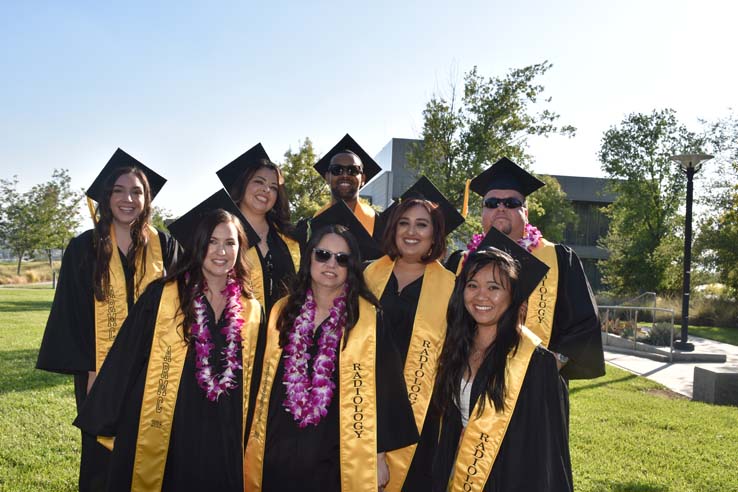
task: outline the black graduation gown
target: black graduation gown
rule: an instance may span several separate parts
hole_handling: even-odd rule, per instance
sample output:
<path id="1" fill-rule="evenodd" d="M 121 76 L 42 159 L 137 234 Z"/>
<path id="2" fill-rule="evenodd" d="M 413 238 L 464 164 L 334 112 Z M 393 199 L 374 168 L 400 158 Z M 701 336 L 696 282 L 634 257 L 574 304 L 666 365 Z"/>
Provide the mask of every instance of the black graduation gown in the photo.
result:
<path id="1" fill-rule="evenodd" d="M 404 366 L 412 334 L 415 316 L 422 288 L 423 276 L 408 284 L 400 293 L 395 275 L 391 274 L 380 301 L 385 319 L 385 323 L 400 354 Z M 402 490 L 406 492 L 427 492 L 431 487 L 431 469 L 434 447 L 438 434 L 438 419 L 432 417 L 432 413 L 429 408 L 415 453 L 407 474 Z"/>
<path id="2" fill-rule="evenodd" d="M 568 492 L 573 490 L 565 406 L 567 387 L 558 373 L 553 354 L 539 346 L 533 352 L 517 403 L 488 480 L 483 490 L 487 492 L 528 492 L 533 491 Z M 433 492 L 446 492 L 462 430 L 461 413 L 452 401 L 443 416 L 442 429 L 433 463 Z M 479 371 L 472 384 L 470 408 L 474 406 L 482 391 L 482 382 L 488 378 L 490 364 L 485 364 Z M 473 409 L 469 420 L 476 418 Z"/>
<path id="3" fill-rule="evenodd" d="M 595 299 L 579 258 L 571 248 L 557 243 L 555 247 L 559 272 L 558 289 L 551 338 L 549 342 L 549 350 L 568 356 L 569 360 L 560 373 L 567 379 L 589 379 L 599 377 L 605 374 L 604 357 L 601 339 L 601 328 Z M 447 269 L 455 273 L 462 255 L 462 251 L 456 251 L 450 256 L 445 265 Z"/>
<path id="4" fill-rule="evenodd" d="M 36 369 L 74 375 L 76 407 L 79 412 L 87 396 L 88 371 L 95 371 L 94 297 L 93 274 L 95 255 L 92 230 L 88 230 L 70 241 L 63 255 L 59 278 L 36 364 Z M 96 441 L 95 436 L 83 433 L 79 488 L 83 490 L 104 490 L 110 452 Z M 163 232 L 158 231 L 165 268 L 170 268 L 177 256 L 176 242 Z M 118 250 L 126 280 L 128 310 L 133 307 L 135 269 L 128 262 L 124 254 Z"/>
<path id="5" fill-rule="evenodd" d="M 288 248 L 286 244 L 276 231 L 274 227 L 270 227 L 267 236 L 267 243 L 269 250 L 266 256 L 262 255 L 261 251 L 257 245 L 256 250 L 260 261 L 263 274 L 263 278 L 265 305 L 264 307 L 267 318 L 275 302 L 286 295 L 291 281 L 296 276 L 296 270 L 300 265 L 294 265 Z"/>
<path id="6" fill-rule="evenodd" d="M 316 425 L 300 429 L 293 416 L 284 409 L 283 403 L 286 397 L 286 387 L 282 383 L 284 371 L 284 359 L 280 358 L 269 401 L 262 488 L 263 492 L 340 492 L 338 363 L 332 377 L 336 388 L 326 416 Z M 377 357 L 376 370 L 377 392 L 377 453 L 401 448 L 416 442 L 418 437 L 402 374 L 402 364 L 397 350 L 382 323 L 381 315 L 377 315 Z M 315 330 L 314 343 L 310 349 L 309 374 L 312 374 L 312 362 L 318 351 L 317 342 L 322 332 L 322 325 Z"/>
<path id="7" fill-rule="evenodd" d="M 242 372 L 237 370 L 238 387 L 223 395 L 215 402 L 209 401 L 197 383 L 195 373 L 194 349 L 191 343 L 188 348 L 177 397 L 162 489 L 166 491 L 188 491 L 211 490 L 243 492 L 241 434 L 236 430 L 242 427 Z M 74 424 L 89 433 L 116 437 L 111 463 L 108 491 L 130 491 L 140 414 L 148 362 L 163 286 L 163 282 L 155 282 L 141 297 L 124 324 L 104 364 L 87 400 Z M 207 304 L 207 315 L 214 347 L 211 353 L 211 362 L 216 360 L 226 343 L 224 335 L 220 331 L 226 321 L 223 317 L 215 324 L 212 308 Z M 219 373 L 222 369 L 221 361 L 213 368 Z"/>

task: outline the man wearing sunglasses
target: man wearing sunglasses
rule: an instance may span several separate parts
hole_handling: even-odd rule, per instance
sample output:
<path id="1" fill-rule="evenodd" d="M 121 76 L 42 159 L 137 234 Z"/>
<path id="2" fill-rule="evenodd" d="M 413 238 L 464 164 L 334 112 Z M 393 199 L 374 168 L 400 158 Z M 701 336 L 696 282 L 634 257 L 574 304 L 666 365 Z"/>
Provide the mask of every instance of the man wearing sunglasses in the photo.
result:
<path id="1" fill-rule="evenodd" d="M 377 174 L 381 171 L 380 167 L 349 134 L 346 134 L 334 147 L 315 164 L 314 169 L 324 177 L 331 190 L 331 201 L 316 212 L 315 216 L 319 215 L 339 200 L 344 201 L 371 236 L 374 232 L 375 212 L 373 208 L 359 199 L 359 190 Z"/>
<path id="2" fill-rule="evenodd" d="M 477 248 L 484 236 L 493 227 L 508 236 L 549 266 L 549 272 L 530 297 L 525 324 L 541 338 L 544 345 L 556 355 L 561 374 L 568 379 L 589 379 L 604 375 L 604 360 L 600 333 L 601 329 L 595 300 L 579 259 L 572 249 L 564 245 L 552 243 L 543 238 L 537 228 L 528 222 L 528 213 L 526 197 L 546 184 L 508 159 L 503 158 L 472 180 L 470 189 L 483 198 L 482 223 L 484 234 L 475 235 L 465 251 L 455 252 L 449 258 L 445 266 L 458 274 L 466 255 Z"/>

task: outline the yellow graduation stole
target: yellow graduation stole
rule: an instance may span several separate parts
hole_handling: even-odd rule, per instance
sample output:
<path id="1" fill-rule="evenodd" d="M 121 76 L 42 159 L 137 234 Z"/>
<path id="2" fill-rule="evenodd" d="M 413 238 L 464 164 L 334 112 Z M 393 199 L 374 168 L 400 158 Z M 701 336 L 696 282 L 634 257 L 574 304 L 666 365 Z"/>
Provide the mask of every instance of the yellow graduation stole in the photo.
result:
<path id="1" fill-rule="evenodd" d="M 533 351 L 541 342 L 539 338 L 524 326 L 522 326 L 520 340 L 515 354 L 508 354 L 505 378 L 506 393 L 502 412 L 497 412 L 493 403 L 485 394 L 481 395 L 470 414 L 469 421 L 459 445 L 450 480 L 448 490 L 452 492 L 481 492 L 488 480 L 494 463 L 505 435 L 516 405 Z M 477 413 L 483 397 L 486 399 L 483 414 L 477 418 Z"/>
<path id="2" fill-rule="evenodd" d="M 375 371 L 376 367 L 376 311 L 374 306 L 364 299 L 359 298 L 360 315 L 357 324 L 352 328 L 347 346 L 341 350 L 339 358 L 339 385 L 338 389 L 339 403 L 340 460 L 341 490 L 355 492 L 377 492 L 377 424 Z M 245 453 L 244 482 L 246 492 L 260 491 L 262 486 L 264 458 L 269 400 L 282 351 L 279 345 L 279 333 L 275 324 L 287 300 L 283 298 L 276 303 L 270 314 L 262 375 L 252 426 Z M 339 346 L 343 347 L 343 338 Z"/>
<path id="3" fill-rule="evenodd" d="M 435 260 L 426 266 L 409 346 L 404 368 L 404 377 L 418 432 L 422 433 L 423 426 L 432 394 L 439 356 L 444 342 L 446 330 L 446 309 L 454 286 L 455 276 Z M 417 446 L 413 444 L 404 448 L 387 452 L 386 456 L 390 474 L 390 481 L 384 489 L 389 492 L 397 492 L 401 491 Z M 386 255 L 366 267 L 364 274 L 368 286 L 376 297 L 380 298 L 386 286 L 394 267 L 394 261 Z"/>
<path id="4" fill-rule="evenodd" d="M 112 245 L 112 252 L 109 265 L 109 285 L 105 301 L 94 300 L 95 322 L 96 372 L 99 371 L 114 341 L 116 335 L 128 313 L 126 282 L 122 264 L 119 256 L 114 227 L 110 227 L 110 238 Z M 163 276 L 164 272 L 163 257 L 157 230 L 153 226 L 149 226 L 149 242 L 148 240 L 145 274 L 143 270 L 144 261 L 140 254 L 136 257 L 135 266 L 134 286 L 138 286 L 140 281 L 141 291 L 153 281 Z M 134 296 L 134 301 L 138 299 L 140 289 L 135 289 Z"/>
<path id="5" fill-rule="evenodd" d="M 99 372 L 120 328 L 128 314 L 127 293 L 125 276 L 119 254 L 114 227 L 110 227 L 110 240 L 112 244 L 112 252 L 109 265 L 109 285 L 105 300 L 101 301 L 94 299 L 95 331 L 95 371 Z M 163 255 L 157 229 L 149 225 L 149 236 L 146 269 L 143 273 L 144 262 L 141 251 L 137 256 L 135 262 L 134 287 L 134 302 L 138 299 L 140 292 L 153 281 L 164 275 Z M 113 438 L 98 436 L 97 441 L 109 450 L 113 450 Z M 141 291 L 137 288 L 140 280 Z"/>
<path id="6" fill-rule="evenodd" d="M 259 245 L 254 245 L 247 250 L 246 256 L 250 263 L 251 267 L 251 277 L 250 277 L 252 292 L 254 296 L 261 305 L 265 306 L 265 299 L 263 277 L 263 272 L 257 249 Z M 279 234 L 280 238 L 284 241 L 290 254 L 295 272 L 299 269 L 300 261 L 300 248 L 298 242 L 284 235 Z"/>
<path id="7" fill-rule="evenodd" d="M 528 300 L 528 309 L 525 324 L 531 331 L 541 339 L 541 344 L 547 348 L 550 341 L 558 290 L 558 262 L 554 244 L 542 238 L 537 247 L 531 252 L 534 256 L 548 266 L 549 270 L 530 296 Z"/>
<path id="8" fill-rule="evenodd" d="M 182 336 L 183 315 L 180 309 L 180 301 L 177 288 L 177 281 L 165 285 L 159 306 L 146 375 L 136 445 L 131 487 L 131 491 L 161 491 L 178 391 L 188 347 Z M 255 300 L 241 297 L 242 309 L 240 315 L 244 322 L 241 329 L 242 343 L 242 398 L 243 416 L 241 432 L 242 445 L 248 405 L 252 368 L 261 316 L 261 308 Z"/>
<path id="9" fill-rule="evenodd" d="M 549 269 L 547 273 L 530 296 L 528 300 L 528 309 L 525 325 L 542 340 L 542 345 L 547 348 L 550 341 L 558 290 L 558 263 L 554 244 L 541 237 L 539 245 L 530 253 L 535 257 L 547 265 Z M 456 270 L 456 276 L 460 274 L 464 260 L 469 255 L 468 251 L 464 251 Z"/>
<path id="10" fill-rule="evenodd" d="M 356 217 L 369 234 L 369 235 L 373 235 L 376 213 L 372 207 L 365 203 L 360 199 L 358 199 L 356 208 L 353 212 Z M 316 212 L 313 217 L 316 217 L 335 204 L 331 201 Z"/>

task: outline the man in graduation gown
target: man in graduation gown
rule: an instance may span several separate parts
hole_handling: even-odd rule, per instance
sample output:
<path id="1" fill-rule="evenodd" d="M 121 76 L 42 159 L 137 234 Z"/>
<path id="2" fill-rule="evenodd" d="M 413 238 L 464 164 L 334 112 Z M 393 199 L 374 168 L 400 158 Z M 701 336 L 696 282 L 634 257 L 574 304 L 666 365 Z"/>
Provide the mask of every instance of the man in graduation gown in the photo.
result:
<path id="1" fill-rule="evenodd" d="M 349 134 L 346 134 L 333 148 L 314 165 L 314 169 L 326 179 L 331 191 L 331 201 L 316 212 L 315 216 L 319 215 L 340 200 L 347 204 L 362 225 L 370 235 L 374 235 L 374 226 L 376 214 L 373 208 L 359 199 L 359 190 L 377 174 L 381 171 L 380 167 Z"/>
<path id="2" fill-rule="evenodd" d="M 598 312 L 594 297 L 580 261 L 575 252 L 569 247 L 547 241 L 528 220 L 527 196 L 542 187 L 544 183 L 508 159 L 502 158 L 471 181 L 471 190 L 483 197 L 482 220 L 484 235 L 493 227 L 527 248 L 532 254 L 549 266 L 550 270 L 529 299 L 526 324 L 542 341 L 543 345 L 555 353 L 562 376 L 568 379 L 587 379 L 599 377 L 605 373 Z M 445 266 L 458 274 L 468 251 L 456 251 L 449 258 Z M 474 249 L 482 237 L 475 237 L 469 248 Z"/>

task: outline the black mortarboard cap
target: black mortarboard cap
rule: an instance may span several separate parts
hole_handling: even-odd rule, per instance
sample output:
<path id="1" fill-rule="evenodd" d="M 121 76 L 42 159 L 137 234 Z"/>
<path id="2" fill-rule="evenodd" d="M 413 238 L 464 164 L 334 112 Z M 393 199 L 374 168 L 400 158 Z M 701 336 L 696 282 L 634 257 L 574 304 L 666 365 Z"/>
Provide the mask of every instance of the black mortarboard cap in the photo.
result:
<path id="1" fill-rule="evenodd" d="M 549 268 L 546 264 L 539 260 L 516 242 L 503 233 L 492 227 L 480 243 L 477 251 L 492 247 L 503 251 L 509 254 L 518 262 L 520 270 L 518 283 L 521 296 L 525 299 L 529 297 L 546 274 Z"/>
<path id="2" fill-rule="evenodd" d="M 433 202 L 439 206 L 444 217 L 445 229 L 444 235 L 448 235 L 466 220 L 427 177 L 421 176 L 421 178 L 402 194 L 400 198 L 380 214 L 375 220 L 374 237 L 381 238 L 385 228 L 388 223 L 392 213 L 398 204 L 403 200 L 414 198 L 424 199 Z"/>
<path id="3" fill-rule="evenodd" d="M 232 192 L 237 181 L 247 169 L 261 164 L 263 160 L 271 162 L 268 155 L 260 142 L 227 165 L 218 171 L 216 173 L 221 182 L 227 191 Z"/>
<path id="4" fill-rule="evenodd" d="M 212 211 L 218 209 L 222 209 L 234 215 L 239 218 L 246 232 L 249 247 L 256 245 L 259 241 L 259 236 L 253 229 L 225 190 L 221 189 L 206 199 L 182 216 L 177 219 L 168 226 L 169 231 L 174 238 L 186 249 L 188 249 L 190 241 L 203 216 Z"/>
<path id="5" fill-rule="evenodd" d="M 365 183 L 367 183 L 382 170 L 373 158 L 369 156 L 359 144 L 347 133 L 337 144 L 314 165 L 314 169 L 322 176 L 328 171 L 331 159 L 336 155 L 348 151 L 352 152 L 358 156 L 362 162 L 365 179 Z"/>
<path id="6" fill-rule="evenodd" d="M 366 261 L 378 258 L 382 255 L 380 247 L 366 230 L 347 205 L 342 200 L 338 200 L 336 203 L 310 221 L 310 227 L 311 233 L 318 230 L 323 227 L 335 224 L 342 225 L 348 228 L 358 242 L 361 255 L 361 261 Z"/>
<path id="7" fill-rule="evenodd" d="M 112 173 L 121 168 L 126 167 L 135 167 L 141 169 L 146 176 L 149 183 L 152 201 L 167 181 L 167 180 L 121 149 L 119 147 L 112 156 L 88 189 L 86 193 L 87 196 L 99 203 L 103 197 L 105 184 Z"/>
<path id="8" fill-rule="evenodd" d="M 491 189 L 509 189 L 516 190 L 524 196 L 527 196 L 546 184 L 524 169 L 505 157 L 503 157 L 471 181 L 470 189 L 482 197 Z"/>

